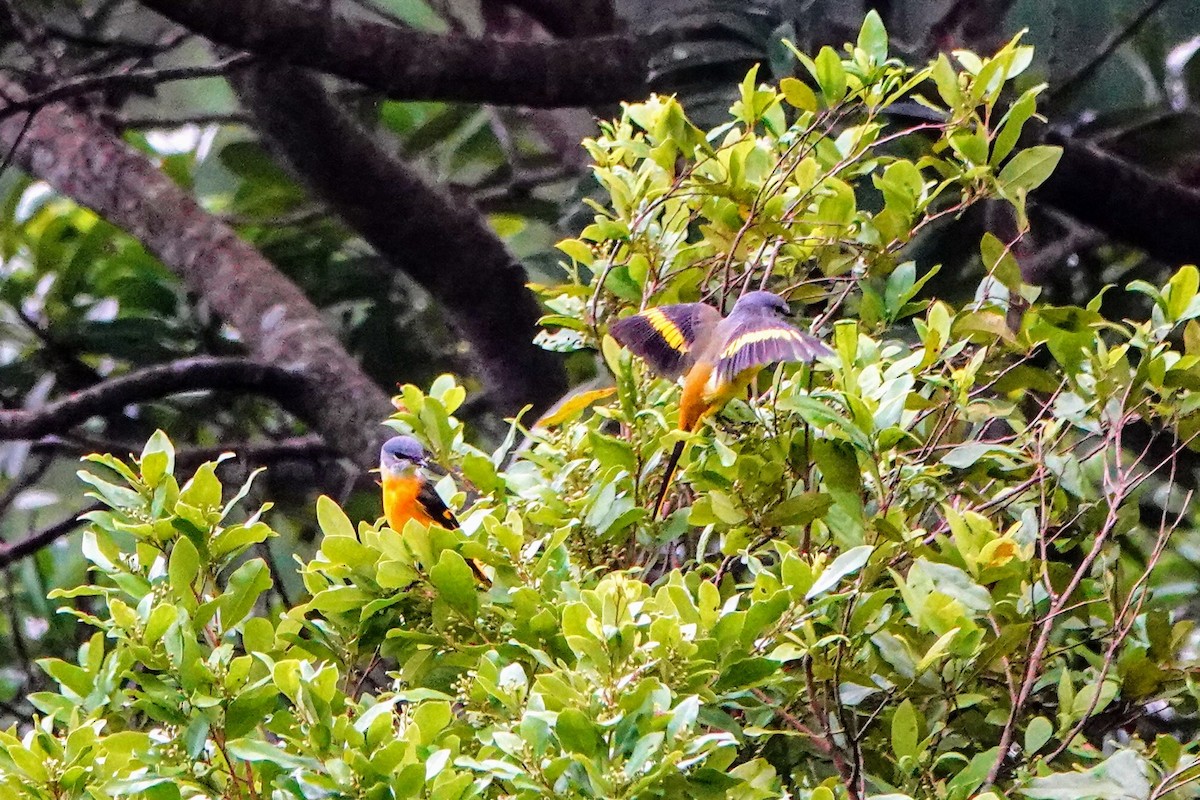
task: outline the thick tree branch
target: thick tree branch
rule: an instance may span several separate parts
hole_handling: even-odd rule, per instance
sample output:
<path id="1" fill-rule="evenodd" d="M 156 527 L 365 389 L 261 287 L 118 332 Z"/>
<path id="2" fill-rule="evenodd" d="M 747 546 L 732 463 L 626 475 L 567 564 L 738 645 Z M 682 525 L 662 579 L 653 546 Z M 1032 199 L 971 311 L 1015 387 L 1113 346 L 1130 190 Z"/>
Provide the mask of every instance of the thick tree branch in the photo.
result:
<path id="1" fill-rule="evenodd" d="M 343 453 L 364 467 L 372 464 L 384 432 L 379 423 L 393 411 L 385 393 L 364 374 L 305 295 L 249 244 L 205 211 L 154 164 L 93 119 L 58 104 L 42 107 L 30 123 L 22 113 L 0 122 L 0 146 L 7 152 L 20 139 L 15 149 L 16 163 L 60 192 L 93 210 L 136 237 L 238 333 L 253 358 L 305 376 L 305 390 L 294 395 L 292 411 Z M 13 81 L 1 80 L 0 95 L 19 102 L 26 94 Z"/>
<path id="2" fill-rule="evenodd" d="M 330 13 L 322 4 L 292 0 L 142 0 L 143 4 L 215 42 L 295 65 L 316 69 L 365 85 L 398 100 L 437 100 L 548 107 L 584 106 L 636 99 L 646 91 L 647 50 L 637 37 L 609 35 L 575 39 L 568 42 L 481 39 L 416 32 L 362 18 L 351 18 Z"/>
<path id="3" fill-rule="evenodd" d="M 259 128 L 321 197 L 389 261 L 406 272 L 444 306 L 472 348 L 486 378 L 492 407 L 507 414 L 517 413 L 528 402 L 539 412 L 563 393 L 566 381 L 560 358 L 532 344 L 540 312 L 536 300 L 526 287 L 526 274 L 473 206 L 445 195 L 383 149 L 379 143 L 336 106 L 313 74 L 295 68 L 258 66 L 235 77 L 232 82 L 259 120 Z"/>
<path id="4" fill-rule="evenodd" d="M 1053 175 L 1032 195 L 1037 201 L 1048 204 L 1109 235 L 1143 250 L 1150 255 L 1169 264 L 1196 263 L 1200 258 L 1200 193 L 1146 172 L 1137 166 L 1086 141 L 1051 132 L 1045 141 L 1064 147 L 1061 160 Z"/>
<path id="5" fill-rule="evenodd" d="M 197 357 L 185 359 L 136 371 L 126 375 L 108 380 L 50 403 L 40 409 L 0 411 L 0 440 L 33 439 L 52 434 L 61 434 L 92 417 L 117 413 L 130 404 L 159 399 L 170 394 L 200 390 L 222 390 L 264 395 L 279 400 L 285 406 L 294 405 L 293 400 L 307 386 L 303 376 L 283 368 L 238 358 Z"/>

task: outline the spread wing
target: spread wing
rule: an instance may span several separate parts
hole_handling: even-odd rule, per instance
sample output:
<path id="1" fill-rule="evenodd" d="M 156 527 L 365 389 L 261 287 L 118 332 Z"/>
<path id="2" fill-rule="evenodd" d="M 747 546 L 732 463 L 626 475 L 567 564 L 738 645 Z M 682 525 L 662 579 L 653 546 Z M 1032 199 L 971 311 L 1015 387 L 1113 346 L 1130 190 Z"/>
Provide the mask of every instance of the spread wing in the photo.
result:
<path id="1" fill-rule="evenodd" d="M 720 313 L 714 308 L 702 303 L 687 303 L 654 307 L 635 315 L 618 320 L 610 325 L 609 332 L 616 341 L 647 362 L 656 373 L 668 378 L 676 378 L 690 367 L 721 319 Z"/>
<path id="2" fill-rule="evenodd" d="M 714 372 L 722 383 L 730 381 L 746 370 L 779 362 L 810 362 L 821 356 L 832 354 L 831 350 L 818 339 L 797 329 L 778 318 L 756 316 L 734 324 L 716 355 Z"/>
<path id="3" fill-rule="evenodd" d="M 460 523 L 436 491 L 432 483 L 428 481 L 423 481 L 417 496 L 417 501 L 422 507 L 430 518 L 436 523 L 447 529 L 456 529 L 460 527 Z"/>

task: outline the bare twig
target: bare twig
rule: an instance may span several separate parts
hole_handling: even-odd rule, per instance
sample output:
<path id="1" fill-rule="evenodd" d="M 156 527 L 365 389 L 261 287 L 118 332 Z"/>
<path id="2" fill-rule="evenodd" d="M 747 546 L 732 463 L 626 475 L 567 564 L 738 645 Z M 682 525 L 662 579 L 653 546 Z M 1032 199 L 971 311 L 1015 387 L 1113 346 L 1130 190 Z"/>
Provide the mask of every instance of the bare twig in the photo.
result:
<path id="1" fill-rule="evenodd" d="M 34 111 L 55 102 L 79 96 L 116 85 L 158 84 L 175 81 L 224 76 L 237 69 L 247 66 L 253 58 L 247 54 L 238 54 L 212 64 L 187 66 L 119 70 L 107 73 L 82 75 L 62 81 L 42 91 L 31 94 L 20 100 L 12 100 L 0 107 L 0 119 L 25 111 Z"/>
<path id="2" fill-rule="evenodd" d="M 48 434 L 64 432 L 93 416 L 115 413 L 132 403 L 156 399 L 179 392 L 213 389 L 254 392 L 274 397 L 285 405 L 292 405 L 292 398 L 304 389 L 305 381 L 297 372 L 240 358 L 197 357 L 148 368 L 104 382 L 51 403 L 38 410 L 16 410 L 0 412 L 0 439 L 35 439 Z"/>
<path id="3" fill-rule="evenodd" d="M 172 129 L 191 124 L 198 125 L 248 125 L 251 121 L 250 115 L 240 112 L 229 112 L 231 113 L 193 114 L 177 117 L 116 117 L 115 122 L 120 128 L 130 130 L 161 129 Z"/>

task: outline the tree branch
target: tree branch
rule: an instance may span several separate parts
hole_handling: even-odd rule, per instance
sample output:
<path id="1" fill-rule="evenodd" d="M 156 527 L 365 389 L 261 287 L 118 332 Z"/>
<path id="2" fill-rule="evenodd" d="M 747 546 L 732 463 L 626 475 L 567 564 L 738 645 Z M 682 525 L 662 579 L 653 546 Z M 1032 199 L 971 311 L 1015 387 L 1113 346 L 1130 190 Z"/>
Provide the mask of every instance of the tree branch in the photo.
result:
<path id="1" fill-rule="evenodd" d="M 384 150 L 379 143 L 336 106 L 313 74 L 295 68 L 259 66 L 235 76 L 231 81 L 258 119 L 258 127 L 322 198 L 382 256 L 407 273 L 447 309 L 456 326 L 469 341 L 487 382 L 492 407 L 511 415 L 530 403 L 540 412 L 562 394 L 567 384 L 560 358 L 533 344 L 541 309 L 527 287 L 524 271 L 470 203 L 453 199 L 424 181 L 416 172 Z"/>
<path id="2" fill-rule="evenodd" d="M 292 404 L 292 398 L 304 390 L 306 383 L 302 375 L 283 368 L 238 358 L 197 357 L 185 359 L 136 371 L 124 376 L 110 379 L 34 410 L 0 411 L 0 440 L 34 439 L 51 434 L 61 434 L 92 417 L 116 413 L 132 403 L 158 399 L 170 394 L 200 390 L 221 390 L 262 394 L 278 400 L 286 406 Z"/>
<path id="3" fill-rule="evenodd" d="M 219 44 L 243 49 L 290 64 L 316 69 L 365 85 L 398 100 L 436 100 L 548 107 L 583 106 L 636 99 L 646 91 L 647 49 L 637 37 L 614 35 L 594 36 L 566 41 L 514 41 L 421 33 L 366 19 L 327 13 L 319 4 L 277 0 L 142 0 L 143 4 Z"/>
<path id="4" fill-rule="evenodd" d="M 233 453 L 236 461 L 255 466 L 264 466 L 285 462 L 299 462 L 304 463 L 337 459 L 341 456 L 317 435 L 302 435 L 271 441 L 250 441 L 228 442 L 216 445 L 177 448 L 175 460 L 177 470 L 193 469 L 203 463 L 215 460 L 222 454 Z M 53 434 L 42 438 L 34 444 L 32 450 L 36 453 L 61 453 L 80 455 L 96 452 L 109 453 L 119 457 L 139 453 L 143 444 L 76 434 L 65 435 Z"/>
<path id="5" fill-rule="evenodd" d="M 83 525 L 85 521 L 79 518 L 83 515 L 104 508 L 104 506 L 97 504 L 81 510 L 75 515 L 35 532 L 24 538 L 10 544 L 6 543 L 0 544 L 0 568 L 6 567 L 36 552 L 75 530 Z"/>
<path id="6" fill-rule="evenodd" d="M 1063 155 L 1056 170 L 1032 196 L 1038 201 L 1053 206 L 1083 222 L 1133 246 L 1168 264 L 1196 263 L 1200 257 L 1200 193 L 1149 173 L 1132 163 L 1105 151 L 1089 142 L 1051 131 L 1044 141 L 1063 147 Z"/>
<path id="7" fill-rule="evenodd" d="M 237 237 L 234 231 L 214 218 L 148 159 L 91 118 L 54 103 L 39 110 L 15 150 L 16 163 L 63 194 L 88 207 L 137 238 L 238 333 L 253 359 L 303 375 L 305 388 L 291 396 L 292 412 L 320 433 L 327 442 L 362 466 L 372 465 L 385 432 L 379 423 L 393 412 L 388 396 L 365 375 L 306 296 L 250 245 Z M 27 121 L 20 114 L 0 122 L 0 147 L 12 149 Z M 0 79 L 0 94 L 18 102 L 27 95 L 13 81 Z"/>
<path id="8" fill-rule="evenodd" d="M 1094 53 L 1092 57 L 1069 76 L 1050 88 L 1047 99 L 1052 101 L 1069 95 L 1082 84 L 1086 83 L 1107 60 L 1115 53 L 1118 48 L 1139 31 L 1152 16 L 1165 4 L 1166 0 L 1150 0 L 1123 28 L 1115 31 L 1101 47 Z"/>
<path id="9" fill-rule="evenodd" d="M 118 85 L 154 85 L 175 81 L 224 76 L 247 65 L 252 58 L 247 54 L 238 54 L 212 64 L 175 67 L 132 69 L 122 69 L 107 73 L 79 75 L 59 82 L 41 91 L 27 96 L 20 100 L 10 99 L 0 111 L 0 115 L 6 117 L 25 111 L 34 111 L 48 104 Z"/>

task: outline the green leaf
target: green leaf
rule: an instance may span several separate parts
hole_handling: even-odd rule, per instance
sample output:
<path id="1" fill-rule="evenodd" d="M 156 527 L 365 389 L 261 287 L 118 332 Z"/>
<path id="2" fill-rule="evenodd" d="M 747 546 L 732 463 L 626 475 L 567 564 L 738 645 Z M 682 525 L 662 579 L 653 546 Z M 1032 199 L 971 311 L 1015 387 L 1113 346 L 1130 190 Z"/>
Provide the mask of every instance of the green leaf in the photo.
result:
<path id="1" fill-rule="evenodd" d="M 883 22 L 877 11 L 872 8 L 866 15 L 857 39 L 857 46 L 869 56 L 876 65 L 882 64 L 887 59 L 888 49 L 888 36 Z"/>
<path id="2" fill-rule="evenodd" d="M 356 538 L 354 526 L 344 512 L 335 501 L 325 495 L 321 495 L 317 501 L 317 517 L 319 526 L 326 537 L 343 537 Z"/>
<path id="3" fill-rule="evenodd" d="M 222 626 L 228 630 L 243 620 L 254 606 L 261 594 L 272 586 L 272 582 L 268 567 L 262 559 L 253 559 L 243 564 L 230 576 L 226 590 L 221 598 Z"/>
<path id="4" fill-rule="evenodd" d="M 804 111 L 815 113 L 819 110 L 818 100 L 812 89 L 805 82 L 793 77 L 786 77 L 780 80 L 779 87 L 786 101 L 793 106 Z"/>
<path id="5" fill-rule="evenodd" d="M 854 448 L 848 443 L 817 439 L 812 445 L 813 456 L 821 473 L 826 491 L 834 498 L 834 504 L 825 517 L 825 521 L 837 538 L 839 544 L 854 546 L 861 541 L 865 524 L 864 508 L 862 499 L 863 483 Z"/>
<path id="6" fill-rule="evenodd" d="M 249 525 L 234 525 L 220 531 L 210 542 L 209 549 L 214 560 L 227 560 L 240 554 L 252 545 L 265 541 L 276 534 L 269 526 L 262 522 L 256 522 Z"/>
<path id="7" fill-rule="evenodd" d="M 567 751 L 581 754 L 590 758 L 599 753 L 604 744 L 599 731 L 594 722 L 578 709 L 567 709 L 559 713 L 554 726 L 554 730 L 561 746 Z"/>
<path id="8" fill-rule="evenodd" d="M 988 159 L 988 142 L 982 131 L 967 131 L 954 132 L 949 138 L 950 147 L 965 161 L 969 164 L 976 165 L 986 164 Z"/>
<path id="9" fill-rule="evenodd" d="M 931 74 L 939 94 L 948 107 L 953 111 L 961 106 L 964 100 L 957 73 L 944 53 L 938 56 L 934 63 Z"/>
<path id="10" fill-rule="evenodd" d="M 1019 152 L 1006 164 L 997 178 L 998 183 L 1008 191 L 1013 192 L 1020 190 L 1030 191 L 1043 183 L 1052 173 L 1062 156 L 1062 148 L 1057 146 L 1039 145 Z"/>
<path id="11" fill-rule="evenodd" d="M 804 526 L 822 517 L 834 503 L 832 495 L 815 492 L 805 492 L 789 498 L 770 509 L 762 518 L 762 526 L 767 527 L 781 527 L 787 525 Z"/>
<path id="12" fill-rule="evenodd" d="M 140 507 L 143 503 L 143 499 L 136 491 L 107 482 L 90 473 L 80 470 L 77 474 L 79 479 L 97 489 L 96 496 L 103 501 L 110 507 L 116 509 L 131 509 Z"/>
<path id="13" fill-rule="evenodd" d="M 1182 753 L 1182 746 L 1179 740 L 1170 734 L 1159 734 L 1155 740 L 1155 750 L 1158 760 L 1169 770 L 1175 770 Z"/>
<path id="14" fill-rule="evenodd" d="M 1194 300 L 1200 287 L 1200 273 L 1194 265 L 1184 265 L 1171 278 L 1164 289 L 1163 296 L 1165 303 L 1165 311 L 1170 321 L 1177 321 L 1183 319 Z"/>
<path id="15" fill-rule="evenodd" d="M 208 718 L 202 714 L 197 714 L 191 721 L 183 733 L 182 742 L 189 758 L 196 759 L 201 755 L 207 742 L 210 726 Z"/>
<path id="16" fill-rule="evenodd" d="M 185 536 L 180 536 L 172 547 L 168 563 L 168 579 L 172 590 L 176 597 L 194 602 L 194 593 L 193 584 L 199 573 L 200 561 L 199 552 L 190 539 Z"/>
<path id="17" fill-rule="evenodd" d="M 1024 733 L 1024 749 L 1027 754 L 1033 754 L 1039 751 L 1050 739 L 1053 735 L 1054 729 L 1053 723 L 1045 717 L 1039 715 L 1029 722 Z"/>
<path id="18" fill-rule="evenodd" d="M 916 710 L 910 699 L 905 699 L 897 708 L 893 716 L 891 726 L 891 739 L 893 752 L 898 760 L 905 757 L 916 758 L 920 755 L 919 742 L 919 724 Z"/>
<path id="19" fill-rule="evenodd" d="M 1011 456 L 1017 453 L 1013 448 L 984 442 L 968 442 L 954 447 L 941 458 L 941 464 L 958 469 L 965 469 L 973 465 L 985 456 L 1000 455 L 1007 455 Z"/>
<path id="20" fill-rule="evenodd" d="M 243 738 L 226 742 L 226 748 L 230 754 L 245 761 L 257 763 L 262 762 L 272 763 L 284 769 L 301 768 L 311 770 L 320 769 L 320 762 L 313 759 L 295 755 L 260 739 Z"/>
<path id="21" fill-rule="evenodd" d="M 161 430 L 156 430 L 154 434 L 149 438 L 143 450 L 139 461 L 143 480 L 147 485 L 152 487 L 157 486 L 164 476 L 173 473 L 175 462 L 175 450 L 167 435 Z"/>
<path id="22" fill-rule="evenodd" d="M 871 545 L 862 545 L 851 548 L 840 555 L 822 571 L 806 594 L 805 599 L 810 600 L 823 594 L 836 586 L 842 579 L 859 571 L 868 561 L 875 548 Z"/>
<path id="23" fill-rule="evenodd" d="M 95 683 L 95 677 L 80 667 L 55 658 L 37 659 L 38 666 L 66 689 L 81 698 L 87 697 L 91 692 Z"/>
<path id="24" fill-rule="evenodd" d="M 825 46 L 821 50 L 815 60 L 816 77 L 827 103 L 833 105 L 839 102 L 844 98 L 847 88 L 847 77 L 841 59 L 831 47 Z"/>
<path id="25" fill-rule="evenodd" d="M 1045 83 L 1026 90 L 1010 108 L 1001 123 L 993 144 L 990 163 L 994 166 L 1002 162 L 1012 151 L 1019 139 L 1025 124 L 1035 113 L 1037 95 L 1046 88 Z"/>
<path id="26" fill-rule="evenodd" d="M 1061 773 L 1035 778 L 1025 787 L 1020 790 L 1024 795 L 1035 800 L 1077 800 L 1081 798 L 1091 798 L 1095 800 L 1144 800 L 1150 797 L 1152 788 L 1150 767 L 1136 752 L 1126 749 L 1117 752 L 1101 763 L 1085 771 Z"/>
<path id="27" fill-rule="evenodd" d="M 179 498 L 180 502 L 185 503 L 206 512 L 221 506 L 222 486 L 215 473 L 218 462 L 208 462 L 198 468 L 192 478 L 181 490 Z"/>
<path id="28" fill-rule="evenodd" d="M 430 569 L 430 579 L 442 599 L 465 616 L 473 620 L 478 611 L 478 597 L 476 589 L 476 578 L 464 559 L 454 550 L 444 550 L 435 566 Z"/>

